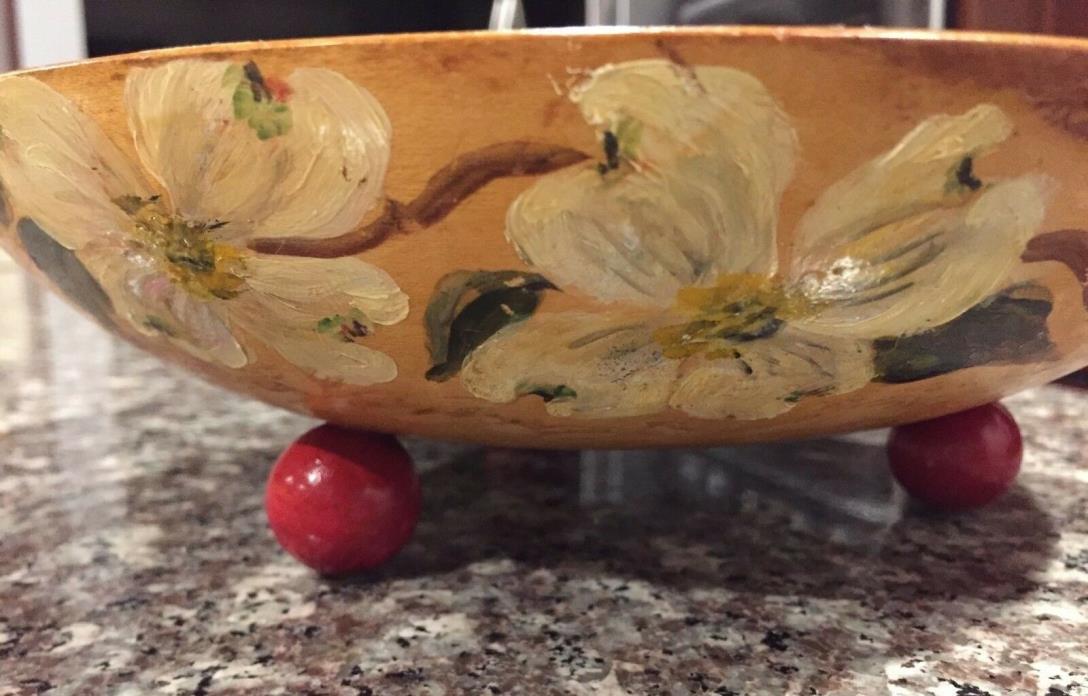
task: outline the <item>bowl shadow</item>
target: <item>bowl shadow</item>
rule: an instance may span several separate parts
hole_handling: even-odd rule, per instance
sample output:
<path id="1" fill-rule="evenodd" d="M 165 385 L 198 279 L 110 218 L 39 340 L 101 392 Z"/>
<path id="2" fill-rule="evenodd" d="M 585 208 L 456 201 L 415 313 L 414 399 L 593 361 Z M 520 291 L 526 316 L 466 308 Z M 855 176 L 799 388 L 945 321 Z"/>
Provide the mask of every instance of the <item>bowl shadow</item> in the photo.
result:
<path id="1" fill-rule="evenodd" d="M 413 542 L 393 562 L 355 582 L 369 582 L 456 572 L 475 563 L 508 559 L 528 568 L 547 568 L 557 573 L 600 574 L 635 579 L 676 590 L 721 589 L 737 592 L 856 600 L 866 602 L 952 600 L 961 597 L 997 602 L 1015 600 L 1038 588 L 1033 576 L 1050 562 L 1058 536 L 1053 521 L 1028 490 L 1018 486 L 988 508 L 958 516 L 933 513 L 910 505 L 883 523 L 848 521 L 852 536 L 844 543 L 840 523 L 830 526 L 811 523 L 828 511 L 813 510 L 808 492 L 775 489 L 776 481 L 752 481 L 749 468 L 720 463 L 718 470 L 728 472 L 725 494 L 707 495 L 704 487 L 695 493 L 668 471 L 651 464 L 652 476 L 638 479 L 617 495 L 587 496 L 587 463 L 575 454 L 508 450 L 477 450 L 423 473 L 424 511 Z M 848 453 L 856 466 L 871 466 L 884 450 L 869 444 L 849 444 L 835 455 Z"/>

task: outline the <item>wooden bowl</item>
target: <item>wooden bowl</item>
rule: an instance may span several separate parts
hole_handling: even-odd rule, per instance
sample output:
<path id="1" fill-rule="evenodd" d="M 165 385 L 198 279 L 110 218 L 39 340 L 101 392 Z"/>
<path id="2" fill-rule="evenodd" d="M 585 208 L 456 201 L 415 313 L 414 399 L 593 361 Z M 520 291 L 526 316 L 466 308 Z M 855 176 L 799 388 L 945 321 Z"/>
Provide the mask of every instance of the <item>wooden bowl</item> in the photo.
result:
<path id="1" fill-rule="evenodd" d="M 97 320 L 126 338 L 227 387 L 338 423 L 382 430 L 532 447 L 691 446 L 795 437 L 900 423 L 964 409 L 1049 380 L 1088 363 L 1088 42 L 1034 37 L 828 29 L 703 28 L 612 33 L 552 32 L 434 34 L 215 45 L 115 57 L 0 77 L 0 240 L 13 255 Z"/>

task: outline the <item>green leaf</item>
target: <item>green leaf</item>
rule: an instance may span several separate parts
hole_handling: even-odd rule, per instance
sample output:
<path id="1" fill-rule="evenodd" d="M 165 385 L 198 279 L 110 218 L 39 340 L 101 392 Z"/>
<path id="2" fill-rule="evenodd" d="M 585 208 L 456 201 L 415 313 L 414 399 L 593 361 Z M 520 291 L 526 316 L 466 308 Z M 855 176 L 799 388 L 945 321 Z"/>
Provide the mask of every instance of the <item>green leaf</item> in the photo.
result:
<path id="1" fill-rule="evenodd" d="M 164 335 L 171 337 L 176 337 L 176 332 L 169 324 L 167 321 L 158 316 L 152 315 L 148 315 L 143 322 L 145 326 Z"/>
<path id="2" fill-rule="evenodd" d="M 426 377 L 434 381 L 443 381 L 458 373 L 464 361 L 473 350 L 505 326 L 527 319 L 536 309 L 541 291 L 557 288 L 540 274 L 517 271 L 457 271 L 444 276 L 436 286 L 424 316 L 428 350 L 433 364 Z"/>
<path id="3" fill-rule="evenodd" d="M 251 86 L 246 82 L 242 81 L 236 87 L 232 97 L 232 103 L 234 116 L 238 119 L 249 119 L 255 111 L 256 103 Z"/>
<path id="4" fill-rule="evenodd" d="M 132 215 L 138 212 L 143 206 L 143 199 L 138 196 L 130 194 L 126 194 L 113 199 L 111 201 L 127 214 Z"/>
<path id="5" fill-rule="evenodd" d="M 928 331 L 910 336 L 881 338 L 874 341 L 876 381 L 891 383 L 912 382 L 970 367 L 994 363 L 1021 364 L 1045 360 L 1053 349 L 1046 323 L 1052 308 L 1052 296 L 1044 286 L 1029 283 L 1009 288 L 985 300 L 953 320 Z"/>
<path id="6" fill-rule="evenodd" d="M 619 150 L 622 157 L 629 160 L 637 159 L 638 155 L 638 148 L 641 141 L 643 130 L 643 126 L 642 122 L 629 118 L 625 118 L 620 122 L 616 128 L 615 135 L 618 142 Z"/>
<path id="7" fill-rule="evenodd" d="M 352 342 L 356 339 L 367 336 L 372 330 L 373 326 L 368 320 L 365 314 L 356 308 L 350 308 L 346 315 L 338 313 L 320 318 L 315 324 L 315 331 L 320 334 L 337 334 L 342 341 Z"/>
<path id="8" fill-rule="evenodd" d="M 151 203 L 155 202 L 155 197 L 148 199 L 144 199 L 136 195 L 129 194 L 125 194 L 112 199 L 112 202 L 128 215 L 134 215 Z"/>
<path id="9" fill-rule="evenodd" d="M 795 404 L 801 401 L 802 398 L 813 396 L 818 396 L 829 393 L 834 387 L 821 387 L 807 390 L 795 390 L 786 395 L 782 400 L 787 403 Z"/>
<path id="10" fill-rule="evenodd" d="M 236 85 L 232 97 L 233 114 L 236 119 L 245 120 L 254 131 L 259 139 L 264 140 L 285 134 L 291 129 L 293 122 L 292 114 L 289 105 L 272 99 L 263 83 L 247 79 L 243 76 Z"/>
<path id="11" fill-rule="evenodd" d="M 22 218 L 17 225 L 18 235 L 22 245 L 33 262 L 71 302 L 84 310 L 106 327 L 113 326 L 113 307 L 109 298 L 98 282 L 87 270 L 72 251 L 64 247 L 43 230 L 36 222 L 29 218 Z"/>
<path id="12" fill-rule="evenodd" d="M 242 81 L 245 78 L 243 66 L 234 62 L 233 64 L 229 65 L 224 74 L 222 82 L 223 86 L 236 86 L 238 82 Z"/>
<path id="13" fill-rule="evenodd" d="M 273 102 L 261 102 L 248 120 L 250 127 L 254 129 L 259 139 L 266 140 L 286 133 L 291 129 L 293 121 L 291 111 L 287 105 Z"/>
<path id="14" fill-rule="evenodd" d="M 440 280 L 433 291 L 430 302 L 425 312 L 424 321 L 427 337 L 427 345 L 432 364 L 446 362 L 450 327 L 458 313 L 471 301 L 482 294 L 498 290 L 523 287 L 533 290 L 556 289 L 553 285 L 539 274 L 516 271 L 472 271 L 462 270 L 449 273 Z"/>
<path id="15" fill-rule="evenodd" d="M 320 318 L 316 324 L 315 330 L 320 333 L 328 333 L 338 328 L 345 319 L 342 315 L 337 314 Z"/>

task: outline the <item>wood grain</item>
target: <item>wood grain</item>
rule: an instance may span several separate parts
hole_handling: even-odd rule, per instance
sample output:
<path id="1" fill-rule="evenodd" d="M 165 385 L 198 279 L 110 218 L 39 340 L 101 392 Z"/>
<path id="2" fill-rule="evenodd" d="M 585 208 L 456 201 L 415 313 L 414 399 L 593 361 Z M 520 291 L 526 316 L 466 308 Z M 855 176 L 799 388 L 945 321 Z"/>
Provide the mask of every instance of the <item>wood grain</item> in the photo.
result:
<path id="1" fill-rule="evenodd" d="M 215 367 L 130 330 L 124 337 L 223 385 L 280 405 L 352 426 L 498 444 L 543 447 L 626 447 L 713 444 L 787 438 L 881 426 L 961 410 L 1046 381 L 1088 362 L 1088 331 L 1081 257 L 1034 251 L 1009 274 L 1008 284 L 1042 288 L 1051 299 L 1044 318 L 1052 347 L 1045 358 L 972 367 L 909 383 L 873 383 L 851 393 L 802 399 L 792 410 L 766 421 L 703 420 L 672 411 L 634 418 L 586 420 L 549 415 L 539 397 L 498 405 L 472 397 L 457 380 L 427 381 L 430 364 L 422 318 L 435 286 L 453 270 L 531 271 L 504 237 L 506 209 L 538 176 L 602 154 L 599 137 L 563 93 L 570 79 L 606 64 L 648 58 L 739 68 L 759 79 L 791 118 L 801 148 L 796 170 L 779 206 L 777 246 L 782 265 L 789 261 L 797 221 L 829 185 L 893 145 L 921 121 L 935 114 L 960 114 L 980 103 L 996 104 L 1010 117 L 1016 131 L 997 151 L 977 161 L 972 175 L 989 182 L 1033 171 L 1049 177 L 1050 199 L 1041 233 L 1088 229 L 1088 139 L 1079 132 L 1083 103 L 1079 95 L 1088 69 L 1088 41 L 995 34 L 943 34 L 832 29 L 709 28 L 596 34 L 587 32 L 465 33 L 224 44 L 114 57 L 29 73 L 77 103 L 130 159 L 137 161 L 121 100 L 128 70 L 184 57 L 257 62 L 266 75 L 287 75 L 296 67 L 322 67 L 337 71 L 375 95 L 392 121 L 392 153 L 383 191 L 388 202 L 348 235 L 318 242 L 290 238 L 253 241 L 258 252 L 325 257 L 352 254 L 390 273 L 410 299 L 409 319 L 373 334 L 373 345 L 395 359 L 400 375 L 392 382 L 357 388 L 315 378 L 259 345 L 251 365 L 239 370 Z M 590 310 L 599 305 L 581 292 L 566 291 L 541 295 L 541 311 Z M 36 274 L 11 225 L 0 241 Z"/>

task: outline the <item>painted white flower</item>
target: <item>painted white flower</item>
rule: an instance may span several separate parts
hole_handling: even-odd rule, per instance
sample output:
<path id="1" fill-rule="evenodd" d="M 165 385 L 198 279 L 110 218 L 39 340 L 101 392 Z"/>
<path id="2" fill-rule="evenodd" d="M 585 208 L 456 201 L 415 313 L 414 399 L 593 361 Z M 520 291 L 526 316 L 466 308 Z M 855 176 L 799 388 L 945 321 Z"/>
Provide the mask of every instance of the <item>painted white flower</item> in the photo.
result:
<path id="1" fill-rule="evenodd" d="M 288 236 L 334 237 L 351 229 L 379 202 L 390 151 L 390 121 L 371 94 L 333 70 L 298 69 L 285 81 L 263 76 L 256 65 L 179 59 L 151 68 L 132 68 L 125 85 L 124 104 L 134 148 L 149 178 L 74 103 L 35 78 L 14 76 L 0 81 L 0 177 L 18 213 L 76 255 L 106 291 L 119 315 L 145 334 L 162 336 L 201 359 L 236 369 L 253 360 L 240 340 L 251 335 L 315 376 L 357 384 L 391 381 L 398 371 L 391 357 L 364 344 L 374 326 L 398 323 L 408 314 L 408 298 L 386 272 L 357 258 L 319 259 L 260 255 L 244 248 L 249 238 Z"/>
<path id="2" fill-rule="evenodd" d="M 665 61 L 647 60 L 602 67 L 570 92 L 587 122 L 600 131 L 606 156 L 601 164 L 574 167 L 543 177 L 512 204 L 507 217 L 506 237 L 533 269 L 567 291 L 579 291 L 608 306 L 598 311 L 543 313 L 503 328 L 474 351 L 462 366 L 462 381 L 475 396 L 505 403 L 527 394 L 544 394 L 550 414 L 609 417 L 651 414 L 673 406 L 697 417 L 767 418 L 786 411 L 804 396 L 848 392 L 874 378 L 872 339 L 921 332 L 954 319 L 997 290 L 1044 218 L 1044 181 L 1035 175 L 984 184 L 972 172 L 973 159 L 1010 136 L 1013 127 L 999 107 L 982 104 L 958 116 L 940 115 L 925 120 L 887 152 L 866 163 L 826 190 L 798 223 L 790 264 L 779 269 L 776 235 L 778 202 L 792 175 L 797 147 L 791 123 L 762 84 L 749 74 L 722 67 L 682 67 Z"/>

